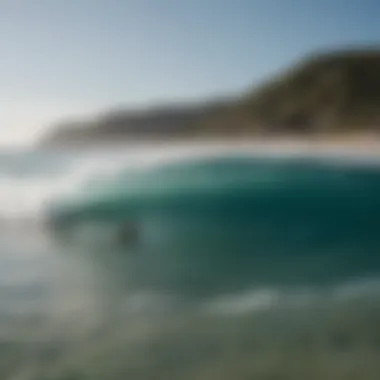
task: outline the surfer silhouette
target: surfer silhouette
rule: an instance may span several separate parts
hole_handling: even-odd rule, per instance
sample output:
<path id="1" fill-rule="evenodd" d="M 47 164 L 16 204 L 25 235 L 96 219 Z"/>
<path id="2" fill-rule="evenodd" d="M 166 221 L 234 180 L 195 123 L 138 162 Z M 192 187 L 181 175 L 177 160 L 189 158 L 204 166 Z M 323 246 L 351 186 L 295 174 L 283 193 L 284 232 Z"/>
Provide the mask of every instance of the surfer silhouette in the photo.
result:
<path id="1" fill-rule="evenodd" d="M 139 240 L 140 236 L 138 227 L 135 223 L 131 222 L 127 221 L 129 222 L 124 222 L 121 227 L 118 230 L 116 238 L 117 242 L 124 245 L 135 245 Z"/>

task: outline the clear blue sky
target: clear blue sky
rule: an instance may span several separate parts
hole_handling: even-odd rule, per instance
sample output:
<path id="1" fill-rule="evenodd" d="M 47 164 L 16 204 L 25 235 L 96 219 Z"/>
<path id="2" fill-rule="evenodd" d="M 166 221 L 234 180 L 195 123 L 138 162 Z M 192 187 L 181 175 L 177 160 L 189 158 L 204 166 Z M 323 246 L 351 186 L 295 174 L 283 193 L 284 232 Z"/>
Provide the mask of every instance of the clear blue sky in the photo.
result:
<path id="1" fill-rule="evenodd" d="M 380 1 L 376 0 L 1 0 L 0 6 L 0 142 L 31 137 L 38 128 L 66 115 L 85 113 L 120 105 L 139 105 L 176 100 L 200 98 L 244 90 L 294 62 L 309 52 L 321 49 L 380 43 Z"/>

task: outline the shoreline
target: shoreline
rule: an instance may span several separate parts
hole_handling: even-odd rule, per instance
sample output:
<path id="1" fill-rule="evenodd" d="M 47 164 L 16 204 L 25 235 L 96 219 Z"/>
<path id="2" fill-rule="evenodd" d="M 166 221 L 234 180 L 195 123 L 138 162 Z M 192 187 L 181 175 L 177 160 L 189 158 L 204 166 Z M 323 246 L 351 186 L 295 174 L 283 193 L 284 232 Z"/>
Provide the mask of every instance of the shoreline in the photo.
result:
<path id="1" fill-rule="evenodd" d="M 118 153 L 146 149 L 172 151 L 190 151 L 196 153 L 251 153 L 249 152 L 276 154 L 325 155 L 359 157 L 380 158 L 380 134 L 354 134 L 350 136 L 335 135 L 331 136 L 317 136 L 306 138 L 298 136 L 282 136 L 270 137 L 242 136 L 231 138 L 210 138 L 156 139 L 145 139 L 126 141 L 111 141 L 99 143 L 90 142 L 86 143 L 56 145 L 31 147 L 31 151 L 50 152 L 60 151 L 69 153 L 84 152 L 88 153 L 95 152 L 105 152 Z"/>

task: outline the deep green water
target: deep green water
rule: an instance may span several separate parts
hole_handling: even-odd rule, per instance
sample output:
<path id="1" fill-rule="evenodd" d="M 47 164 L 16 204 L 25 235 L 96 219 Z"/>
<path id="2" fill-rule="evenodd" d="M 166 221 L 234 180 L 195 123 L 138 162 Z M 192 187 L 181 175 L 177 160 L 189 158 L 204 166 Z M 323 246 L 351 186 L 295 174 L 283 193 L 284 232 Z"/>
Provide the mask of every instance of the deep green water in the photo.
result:
<path id="1" fill-rule="evenodd" d="M 129 243 L 109 240 L 95 245 L 92 249 L 103 269 L 108 268 L 113 277 L 142 288 L 176 291 L 197 295 L 232 291 L 257 286 L 300 286 L 331 283 L 378 275 L 380 270 L 380 171 L 378 167 L 301 158 L 291 159 L 240 157 L 217 158 L 175 163 L 138 171 L 124 171 L 106 181 L 85 186 L 74 202 L 58 203 L 52 213 L 54 222 L 60 222 L 59 231 L 68 226 L 77 232 L 84 225 L 110 224 L 112 232 L 127 222 L 137 227 L 137 238 Z M 109 228 L 103 227 L 91 239 L 105 237 Z"/>

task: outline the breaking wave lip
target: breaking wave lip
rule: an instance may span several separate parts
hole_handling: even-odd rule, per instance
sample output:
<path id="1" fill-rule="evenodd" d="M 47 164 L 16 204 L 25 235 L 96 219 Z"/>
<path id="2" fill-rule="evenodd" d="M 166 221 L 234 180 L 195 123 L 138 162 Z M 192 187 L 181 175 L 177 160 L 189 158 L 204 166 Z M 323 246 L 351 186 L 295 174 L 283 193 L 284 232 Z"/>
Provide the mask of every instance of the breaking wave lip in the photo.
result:
<path id="1" fill-rule="evenodd" d="M 140 170 L 169 162 L 185 162 L 190 159 L 224 156 L 270 157 L 287 158 L 291 157 L 314 159 L 325 162 L 331 165 L 380 165 L 380 157 L 366 152 L 355 151 L 351 152 L 339 149 L 327 149 L 311 150 L 307 147 L 301 148 L 291 144 L 287 145 L 275 144 L 269 146 L 257 144 L 239 145 L 235 147 L 228 144 L 206 144 L 196 147 L 186 144 L 181 146 L 155 147 L 131 147 L 124 151 L 106 152 L 93 152 L 81 154 L 73 152 L 30 152 L 14 154 L 1 154 L 1 159 L 4 163 L 0 168 L 0 219 L 38 218 L 44 216 L 50 200 L 66 194 L 75 194 L 80 186 L 91 179 L 99 182 L 105 180 L 123 169 Z"/>

